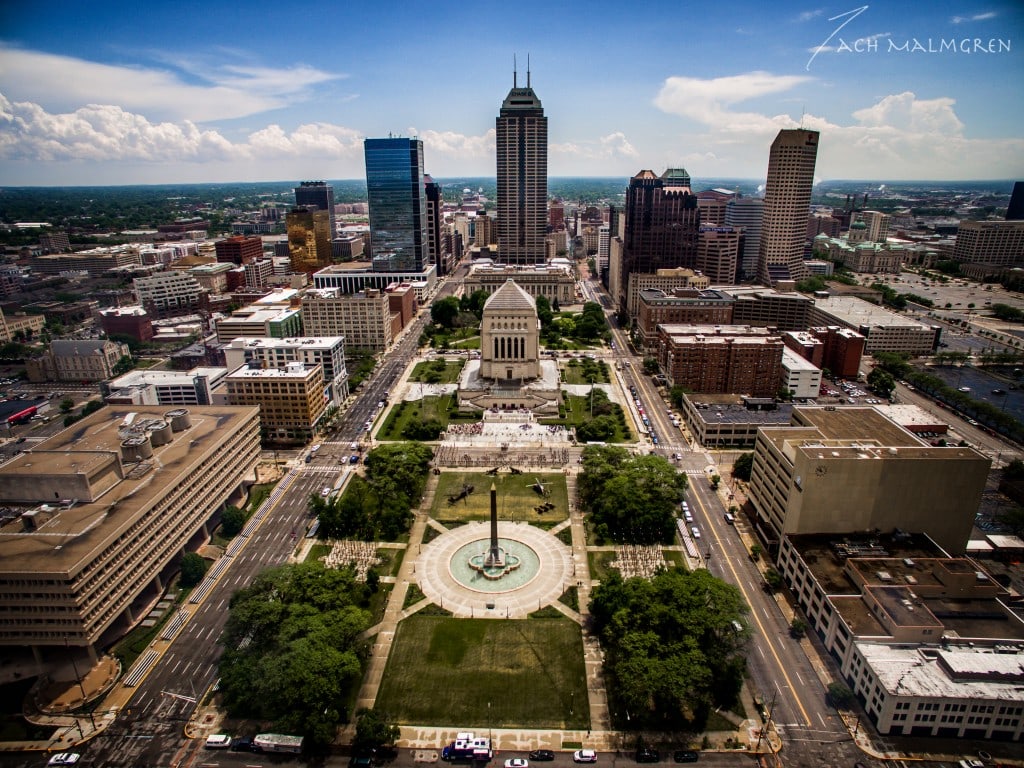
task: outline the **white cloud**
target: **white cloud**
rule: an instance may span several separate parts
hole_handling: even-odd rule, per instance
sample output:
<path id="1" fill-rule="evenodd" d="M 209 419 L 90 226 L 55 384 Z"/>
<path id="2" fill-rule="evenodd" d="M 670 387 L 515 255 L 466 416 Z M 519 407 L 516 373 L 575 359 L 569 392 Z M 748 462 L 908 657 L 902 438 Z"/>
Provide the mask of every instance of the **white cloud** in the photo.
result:
<path id="1" fill-rule="evenodd" d="M 153 120 L 186 120 L 204 122 L 242 117 L 285 106 L 305 96 L 311 86 L 344 77 L 302 65 L 277 69 L 232 64 L 203 68 L 192 61 L 180 67 L 202 83 L 185 82 L 175 71 L 110 65 L 72 57 L 19 49 L 0 45 L 0 89 L 14 101 L 43 100 L 46 110 L 73 110 L 84 104 L 115 102 L 125 110 L 142 114 Z"/>
<path id="2" fill-rule="evenodd" d="M 69 113 L 50 114 L 37 104 L 11 101 L 0 93 L 0 160 L 37 162 L 108 162 L 191 163 L 269 160 L 284 157 L 313 157 L 330 160 L 362 159 L 362 137 L 356 130 L 320 123 L 302 125 L 289 132 L 275 124 L 250 134 L 244 141 L 232 142 L 217 131 L 200 129 L 191 121 L 153 123 L 142 116 L 111 105 L 89 105 Z"/>
<path id="3" fill-rule="evenodd" d="M 964 23 L 989 20 L 997 16 L 996 12 L 986 12 L 969 16 L 955 16 L 951 18 L 951 23 L 958 25 Z"/>
<path id="4" fill-rule="evenodd" d="M 782 76 L 759 72 L 750 75 L 705 80 L 683 77 L 667 78 L 654 103 L 665 112 L 683 117 L 685 134 L 679 141 L 702 149 L 693 156 L 691 172 L 694 176 L 725 175 L 749 176 L 765 170 L 770 143 L 779 129 L 802 126 L 821 131 L 818 174 L 825 178 L 1009 178 L 1024 174 L 1024 139 L 1012 138 L 971 139 L 965 135 L 966 127 L 955 111 L 955 99 L 944 97 L 922 99 L 910 91 L 885 96 L 853 112 L 849 120 L 841 121 L 808 113 L 799 122 L 785 114 L 771 115 L 737 109 L 736 105 L 766 93 L 780 93 L 812 79 Z"/>
<path id="5" fill-rule="evenodd" d="M 814 9 L 816 10 L 805 11 L 801 13 L 796 17 L 795 21 L 801 23 L 810 21 L 824 13 L 823 9 Z"/>
<path id="6" fill-rule="evenodd" d="M 778 130 L 788 118 L 771 117 L 751 112 L 736 112 L 729 109 L 732 105 L 758 97 L 788 91 L 797 86 L 813 80 L 811 76 L 787 75 L 775 75 L 761 70 L 746 74 L 702 80 L 698 78 L 675 76 L 667 78 L 653 103 L 664 112 L 678 115 L 704 125 L 716 125 L 719 131 L 730 133 L 770 133 Z"/>
<path id="7" fill-rule="evenodd" d="M 438 131 L 432 130 L 418 131 L 414 128 L 409 128 L 410 135 L 418 136 L 424 142 L 424 153 L 428 164 L 434 164 L 434 158 L 439 157 L 448 160 L 473 159 L 471 160 L 493 159 L 495 155 L 495 129 L 489 129 L 481 136 L 472 136 L 450 131 Z"/>
<path id="8" fill-rule="evenodd" d="M 622 158 L 639 158 L 639 153 L 622 131 L 616 131 L 599 138 L 595 141 L 566 142 L 549 144 L 549 154 L 569 156 L 588 160 Z"/>

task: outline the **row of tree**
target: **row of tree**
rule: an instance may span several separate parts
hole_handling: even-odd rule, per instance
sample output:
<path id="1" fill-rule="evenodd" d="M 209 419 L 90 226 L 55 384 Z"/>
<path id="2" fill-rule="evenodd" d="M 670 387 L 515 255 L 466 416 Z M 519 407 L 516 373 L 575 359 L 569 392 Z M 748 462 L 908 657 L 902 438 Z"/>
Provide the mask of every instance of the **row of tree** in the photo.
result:
<path id="1" fill-rule="evenodd" d="M 636 577 L 625 580 L 615 573 L 594 589 L 589 609 L 605 655 L 604 667 L 613 709 L 618 715 L 626 714 L 631 728 L 703 731 L 708 714 L 716 707 L 729 707 L 735 704 L 745 673 L 744 647 L 749 633 L 742 620 L 748 609 L 738 589 L 716 578 L 704 569 L 693 571 L 675 568 L 660 572 L 651 579 Z"/>
<path id="2" fill-rule="evenodd" d="M 264 571 L 247 587 L 236 593 L 231 600 L 228 619 L 220 642 L 224 647 L 219 666 L 223 704 L 230 717 L 255 719 L 271 723 L 274 730 L 303 735 L 315 744 L 329 744 L 335 737 L 338 726 L 349 718 L 345 703 L 351 701 L 360 684 L 367 650 L 359 635 L 370 626 L 370 586 L 355 579 L 352 569 L 329 569 L 317 561 L 283 566 Z"/>
<path id="3" fill-rule="evenodd" d="M 640 544 L 671 543 L 675 534 L 675 522 L 687 484 L 686 476 L 678 472 L 666 458 L 655 455 L 634 456 L 622 447 L 590 445 L 581 454 L 583 469 L 577 481 L 578 498 L 583 509 L 590 513 L 590 520 L 598 540 Z"/>
<path id="4" fill-rule="evenodd" d="M 434 451 L 428 446 L 412 442 L 386 444 L 373 450 L 367 456 L 365 477 L 358 475 L 352 477 L 344 493 L 327 497 L 315 494 L 310 497 L 310 512 L 321 520 L 318 532 L 322 538 L 349 538 L 369 541 L 378 540 L 394 540 L 409 530 L 413 517 L 413 509 L 420 503 Z"/>

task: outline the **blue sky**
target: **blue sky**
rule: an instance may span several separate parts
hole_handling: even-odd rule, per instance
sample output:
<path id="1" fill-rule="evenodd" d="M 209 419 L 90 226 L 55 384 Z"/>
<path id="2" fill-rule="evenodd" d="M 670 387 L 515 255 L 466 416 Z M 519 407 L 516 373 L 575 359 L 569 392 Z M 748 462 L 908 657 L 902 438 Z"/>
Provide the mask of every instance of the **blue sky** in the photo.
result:
<path id="1" fill-rule="evenodd" d="M 822 131 L 817 170 L 820 179 L 1022 179 L 1024 173 L 1024 7 L 1016 0 L 817 3 L 649 1 L 634 4 L 596 0 L 442 3 L 283 2 L 48 2 L 45 8 L 0 0 L 0 184 L 21 185 L 256 181 L 363 177 L 362 138 L 392 134 L 423 138 L 427 171 L 438 177 L 494 174 L 494 118 L 512 82 L 514 55 L 523 82 L 529 53 L 533 85 L 549 117 L 549 173 L 553 176 L 623 176 L 682 164 L 693 177 L 764 177 L 770 143 L 779 128 L 803 126 Z"/>

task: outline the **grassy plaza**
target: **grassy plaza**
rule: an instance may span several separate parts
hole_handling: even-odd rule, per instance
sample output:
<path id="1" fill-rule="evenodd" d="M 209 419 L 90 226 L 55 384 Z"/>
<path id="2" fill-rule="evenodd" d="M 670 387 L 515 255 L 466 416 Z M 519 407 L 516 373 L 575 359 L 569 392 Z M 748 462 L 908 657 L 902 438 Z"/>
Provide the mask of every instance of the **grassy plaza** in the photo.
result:
<path id="1" fill-rule="evenodd" d="M 497 492 L 498 519 L 521 521 L 545 526 L 565 520 L 568 516 L 568 494 L 564 475 L 560 473 L 540 473 L 527 470 L 517 476 L 503 471 L 494 476 L 478 471 L 443 472 L 440 476 L 430 515 L 439 522 L 488 521 L 490 513 L 490 486 L 495 483 Z M 449 504 L 449 498 L 458 497 L 466 485 L 473 485 L 473 492 L 453 504 Z M 554 508 L 541 513 L 534 509 L 546 502 L 553 504 Z M 539 480 L 544 486 L 546 496 L 542 497 L 533 486 Z"/>
<path id="2" fill-rule="evenodd" d="M 411 616 L 399 624 L 375 706 L 402 724 L 445 725 L 479 730 L 505 727 L 579 729 L 590 727 L 581 627 L 565 618 L 516 620 L 466 619 L 432 616 Z"/>

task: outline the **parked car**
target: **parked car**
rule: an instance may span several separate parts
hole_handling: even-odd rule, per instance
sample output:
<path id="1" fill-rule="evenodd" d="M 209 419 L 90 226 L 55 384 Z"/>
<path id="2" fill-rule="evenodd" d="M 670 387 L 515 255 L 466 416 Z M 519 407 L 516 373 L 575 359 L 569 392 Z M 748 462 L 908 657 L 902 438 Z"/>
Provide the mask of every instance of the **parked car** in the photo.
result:
<path id="1" fill-rule="evenodd" d="M 523 758 L 511 758 L 504 761 L 504 768 L 529 768 L 529 763 L 527 759 Z"/>
<path id="2" fill-rule="evenodd" d="M 648 748 L 641 748 L 637 750 L 635 757 L 637 763 L 656 763 L 660 761 L 660 755 L 657 750 Z"/>
<path id="3" fill-rule="evenodd" d="M 52 756 L 47 763 L 48 766 L 59 766 L 74 765 L 78 763 L 81 756 L 77 753 L 57 753 Z"/>
<path id="4" fill-rule="evenodd" d="M 553 761 L 555 758 L 555 753 L 551 750 L 543 749 L 539 749 L 530 752 L 528 756 L 530 760 L 539 761 Z"/>
<path id="5" fill-rule="evenodd" d="M 699 759 L 699 752 L 688 750 L 681 750 L 675 752 L 673 756 L 674 762 L 679 763 L 688 763 L 697 762 Z"/>
<path id="6" fill-rule="evenodd" d="M 596 763 L 597 759 L 596 751 L 589 749 L 582 749 L 574 752 L 573 755 L 573 761 L 577 763 Z"/>
<path id="7" fill-rule="evenodd" d="M 234 739 L 230 747 L 231 751 L 240 752 L 253 752 L 253 739 L 246 737 Z"/>

